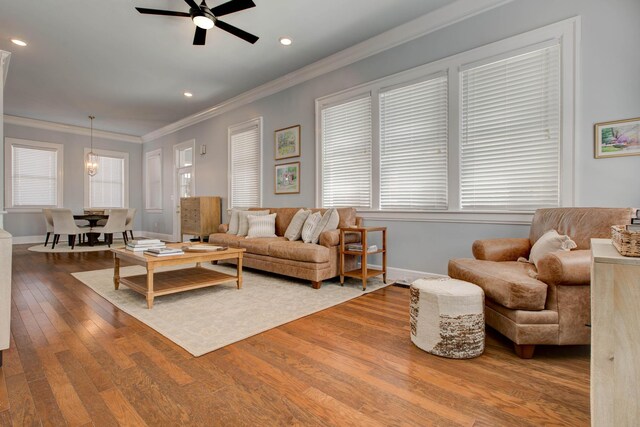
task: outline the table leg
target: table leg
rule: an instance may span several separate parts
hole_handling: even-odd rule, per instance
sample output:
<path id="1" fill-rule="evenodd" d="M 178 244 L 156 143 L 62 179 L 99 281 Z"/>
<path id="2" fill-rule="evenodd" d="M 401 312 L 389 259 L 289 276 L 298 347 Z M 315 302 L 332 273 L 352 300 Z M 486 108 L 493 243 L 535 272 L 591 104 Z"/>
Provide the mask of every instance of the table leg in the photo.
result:
<path id="1" fill-rule="evenodd" d="M 382 248 L 383 250 L 382 259 L 383 281 L 383 283 L 387 284 L 387 261 L 386 240 L 386 227 L 382 232 Z"/>
<path id="2" fill-rule="evenodd" d="M 363 231 L 361 234 L 362 238 L 362 244 L 361 267 L 362 279 L 363 287 L 363 291 L 366 290 L 367 278 L 367 258 L 368 252 L 367 235 L 367 231 Z"/>
<path id="3" fill-rule="evenodd" d="M 119 290 L 120 269 L 120 260 L 117 255 L 118 254 L 114 254 L 114 274 L 113 279 L 115 290 Z"/>
<path id="4" fill-rule="evenodd" d="M 345 257 L 344 252 L 344 230 L 340 230 L 340 283 L 342 287 L 344 284 L 344 261 Z"/>
<path id="5" fill-rule="evenodd" d="M 154 296 L 153 283 L 153 277 L 154 271 L 152 267 L 147 266 L 147 292 L 146 297 L 147 301 L 148 309 L 152 309 L 153 307 Z"/>
<path id="6" fill-rule="evenodd" d="M 241 289 L 242 287 L 242 261 L 243 257 L 241 252 L 238 257 L 237 264 L 237 289 Z"/>

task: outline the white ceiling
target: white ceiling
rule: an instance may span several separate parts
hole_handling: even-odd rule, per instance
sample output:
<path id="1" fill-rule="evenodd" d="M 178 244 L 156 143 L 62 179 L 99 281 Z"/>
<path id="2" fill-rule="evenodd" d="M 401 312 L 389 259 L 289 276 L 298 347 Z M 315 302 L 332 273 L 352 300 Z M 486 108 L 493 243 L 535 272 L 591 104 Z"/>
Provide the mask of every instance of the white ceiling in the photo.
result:
<path id="1" fill-rule="evenodd" d="M 0 0 L 0 50 L 13 52 L 5 89 L 5 114 L 86 127 L 89 114 L 96 115 L 94 128 L 140 136 L 223 101 L 453 2 L 445 0 L 254 0 L 257 7 L 223 17 L 222 20 L 260 37 L 256 44 L 252 45 L 217 28 L 208 31 L 206 46 L 192 46 L 195 25 L 187 18 L 141 15 L 133 7 L 188 11 L 189 7 L 181 0 L 37 0 Z M 292 36 L 294 43 L 291 47 L 280 46 L 278 38 L 284 35 Z M 27 41 L 28 47 L 21 48 L 11 43 L 11 37 Z M 225 0 L 208 0 L 210 8 L 222 4 Z M 184 98 L 183 91 L 194 92 L 193 98 Z"/>

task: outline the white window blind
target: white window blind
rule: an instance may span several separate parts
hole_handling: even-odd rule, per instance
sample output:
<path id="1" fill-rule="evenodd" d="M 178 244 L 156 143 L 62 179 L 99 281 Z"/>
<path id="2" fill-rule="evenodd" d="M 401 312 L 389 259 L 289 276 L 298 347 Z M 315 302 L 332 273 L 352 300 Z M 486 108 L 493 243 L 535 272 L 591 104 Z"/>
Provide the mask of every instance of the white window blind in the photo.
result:
<path id="1" fill-rule="evenodd" d="M 12 207 L 27 207 L 56 206 L 58 195 L 58 165 L 57 150 L 13 145 L 12 150 Z"/>
<path id="2" fill-rule="evenodd" d="M 90 194 L 89 207 L 112 208 L 121 208 L 125 207 L 124 199 L 125 189 L 125 160 L 120 158 L 98 155 L 98 173 L 94 176 L 89 178 Z"/>
<path id="3" fill-rule="evenodd" d="M 381 92 L 380 98 L 380 207 L 384 210 L 414 210 L 447 209 L 447 159 L 448 125 L 447 75 L 442 75 L 425 81 Z"/>
<path id="4" fill-rule="evenodd" d="M 252 121 L 250 125 L 241 127 L 230 131 L 231 167 L 231 196 L 230 207 L 253 207 L 260 206 L 261 201 L 260 193 L 261 181 L 260 177 L 261 151 L 260 125 L 258 120 Z"/>
<path id="5" fill-rule="evenodd" d="M 321 113 L 322 153 L 322 207 L 330 207 L 350 206 L 365 208 L 371 207 L 372 134 L 371 97 L 367 96 L 336 105 L 324 107 Z"/>
<path id="6" fill-rule="evenodd" d="M 559 206 L 560 123 L 560 51 L 558 44 L 528 53 L 462 71 L 461 195 L 461 208 L 478 209 L 533 210 L 537 208 Z"/>
<path id="7" fill-rule="evenodd" d="M 162 209 L 162 184 L 161 173 L 162 151 L 159 149 L 146 153 L 146 179 L 147 183 L 146 188 L 146 210 L 157 210 Z"/>

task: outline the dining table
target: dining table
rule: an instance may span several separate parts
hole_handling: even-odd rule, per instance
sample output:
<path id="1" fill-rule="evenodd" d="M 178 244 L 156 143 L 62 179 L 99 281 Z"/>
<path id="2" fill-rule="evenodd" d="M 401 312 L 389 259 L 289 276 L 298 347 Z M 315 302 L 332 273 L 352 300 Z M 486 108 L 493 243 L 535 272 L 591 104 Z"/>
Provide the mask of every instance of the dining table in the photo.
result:
<path id="1" fill-rule="evenodd" d="M 96 227 L 99 221 L 108 219 L 109 215 L 101 214 L 74 214 L 73 216 L 74 220 L 84 220 L 88 222 L 90 227 L 92 228 Z M 87 237 L 87 242 L 89 246 L 95 246 L 96 244 L 100 244 L 99 237 L 100 233 L 96 233 L 90 231 L 85 233 Z"/>

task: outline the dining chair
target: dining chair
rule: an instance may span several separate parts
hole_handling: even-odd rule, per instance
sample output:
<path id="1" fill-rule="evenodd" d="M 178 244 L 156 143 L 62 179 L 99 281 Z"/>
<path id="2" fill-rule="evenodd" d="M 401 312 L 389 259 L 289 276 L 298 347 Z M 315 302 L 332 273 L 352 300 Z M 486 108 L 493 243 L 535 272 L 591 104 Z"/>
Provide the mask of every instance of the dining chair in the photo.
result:
<path id="1" fill-rule="evenodd" d="M 88 231 L 88 227 L 78 227 L 74 220 L 72 212 L 70 209 L 52 209 L 50 210 L 53 222 L 53 235 L 52 249 L 54 249 L 56 244 L 59 242 L 60 235 L 68 235 L 70 240 L 71 248 L 74 249 L 76 240 L 76 236 L 80 235 Z"/>
<path id="2" fill-rule="evenodd" d="M 54 232 L 53 220 L 50 208 L 44 208 L 46 209 L 42 209 L 45 220 L 46 230 L 46 237 L 44 245 L 46 247 L 51 234 Z"/>
<path id="3" fill-rule="evenodd" d="M 126 219 L 125 228 L 125 233 L 128 231 L 130 234 L 131 239 L 134 239 L 133 230 L 133 225 L 136 212 L 136 208 L 129 208 L 128 211 Z"/>
<path id="4" fill-rule="evenodd" d="M 91 228 L 91 233 L 103 233 L 107 242 L 109 247 L 113 241 L 113 233 L 122 233 L 125 244 L 128 240 L 125 227 L 128 209 L 110 209 L 109 216 L 105 225 Z"/>

